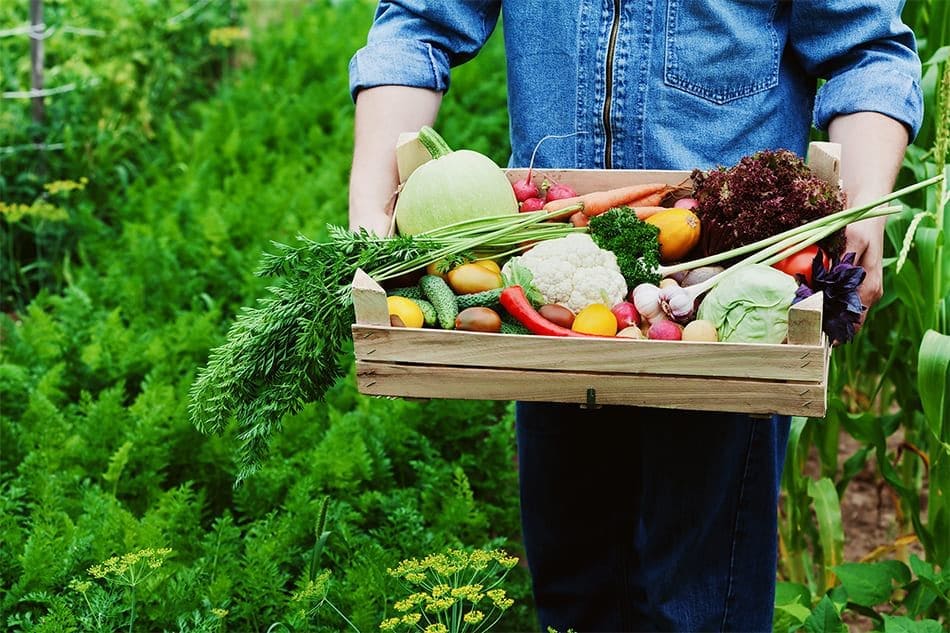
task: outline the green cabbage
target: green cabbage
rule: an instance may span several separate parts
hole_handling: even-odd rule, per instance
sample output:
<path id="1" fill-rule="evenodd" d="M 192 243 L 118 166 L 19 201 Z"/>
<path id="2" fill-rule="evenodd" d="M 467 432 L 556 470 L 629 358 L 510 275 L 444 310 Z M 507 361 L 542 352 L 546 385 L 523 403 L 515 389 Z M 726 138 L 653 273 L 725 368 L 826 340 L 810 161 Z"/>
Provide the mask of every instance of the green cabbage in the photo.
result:
<path id="1" fill-rule="evenodd" d="M 780 343 L 786 339 L 788 328 L 788 312 L 798 286 L 794 278 L 769 266 L 753 263 L 725 276 L 707 295 L 700 305 L 697 317 L 715 324 L 721 342 Z"/>

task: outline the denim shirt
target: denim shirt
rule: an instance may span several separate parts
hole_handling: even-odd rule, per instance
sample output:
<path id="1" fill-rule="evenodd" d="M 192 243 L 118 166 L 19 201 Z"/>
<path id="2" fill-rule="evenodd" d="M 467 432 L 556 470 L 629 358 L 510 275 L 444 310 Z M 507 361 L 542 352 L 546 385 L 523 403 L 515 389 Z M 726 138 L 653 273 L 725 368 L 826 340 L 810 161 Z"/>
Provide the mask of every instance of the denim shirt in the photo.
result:
<path id="1" fill-rule="evenodd" d="M 391 84 L 447 91 L 451 68 L 472 58 L 492 33 L 500 13 L 504 16 L 512 167 L 526 165 L 537 142 L 545 135 L 584 132 L 571 138 L 549 140 L 542 144 L 535 162 L 538 167 L 685 169 L 734 164 L 744 155 L 760 149 L 788 148 L 803 156 L 812 125 L 824 130 L 834 116 L 861 111 L 879 112 L 902 122 L 914 137 L 922 121 L 921 69 L 914 34 L 899 18 L 904 0 L 592 0 L 575 2 L 544 0 L 396 0 L 380 2 L 366 44 L 350 61 L 350 86 L 353 97 L 363 88 Z"/>

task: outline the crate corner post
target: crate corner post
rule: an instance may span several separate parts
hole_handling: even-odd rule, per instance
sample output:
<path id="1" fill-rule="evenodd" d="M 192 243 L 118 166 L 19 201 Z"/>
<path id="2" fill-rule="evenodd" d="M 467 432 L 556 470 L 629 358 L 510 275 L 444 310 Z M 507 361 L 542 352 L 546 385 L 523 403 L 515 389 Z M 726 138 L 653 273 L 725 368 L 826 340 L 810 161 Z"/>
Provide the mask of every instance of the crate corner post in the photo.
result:
<path id="1" fill-rule="evenodd" d="M 359 325 L 389 326 L 390 324 L 386 293 L 380 285 L 362 269 L 357 269 L 351 286 L 356 322 Z"/>
<path id="2" fill-rule="evenodd" d="M 823 342 L 822 322 L 823 314 L 823 293 L 816 293 L 790 307 L 788 315 L 788 344 L 795 345 L 821 346 Z"/>

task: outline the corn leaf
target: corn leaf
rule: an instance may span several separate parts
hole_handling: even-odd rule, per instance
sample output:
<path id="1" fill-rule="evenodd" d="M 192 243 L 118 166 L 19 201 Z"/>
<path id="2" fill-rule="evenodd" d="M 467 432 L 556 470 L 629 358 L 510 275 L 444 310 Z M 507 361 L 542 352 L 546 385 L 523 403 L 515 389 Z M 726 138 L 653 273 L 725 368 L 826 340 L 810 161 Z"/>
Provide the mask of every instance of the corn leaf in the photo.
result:
<path id="1" fill-rule="evenodd" d="M 950 397 L 947 392 L 950 387 L 950 336 L 929 329 L 924 335 L 919 351 L 918 362 L 918 387 L 923 409 L 931 429 L 936 437 L 946 441 L 947 434 L 946 425 L 950 417 Z"/>
<path id="2" fill-rule="evenodd" d="M 825 573 L 824 578 L 824 587 L 831 587 L 834 583 L 835 578 L 833 568 L 843 561 L 843 550 L 844 534 L 841 519 L 841 514 L 839 498 L 833 482 L 830 478 L 824 477 L 818 480 L 808 480 L 808 495 L 812 498 L 819 529 L 819 538 L 822 549 Z"/>

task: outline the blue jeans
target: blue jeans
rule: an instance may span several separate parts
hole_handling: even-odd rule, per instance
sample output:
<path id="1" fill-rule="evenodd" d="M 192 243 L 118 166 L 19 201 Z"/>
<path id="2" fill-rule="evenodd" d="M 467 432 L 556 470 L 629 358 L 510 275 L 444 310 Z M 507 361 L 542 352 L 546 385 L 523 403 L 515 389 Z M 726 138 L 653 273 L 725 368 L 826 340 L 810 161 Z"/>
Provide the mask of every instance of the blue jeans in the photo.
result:
<path id="1" fill-rule="evenodd" d="M 517 431 L 524 544 L 542 630 L 615 631 L 771 631 L 777 560 L 777 498 L 789 427 L 789 418 L 755 419 L 744 415 L 617 407 L 586 410 L 570 404 L 517 403 Z"/>

